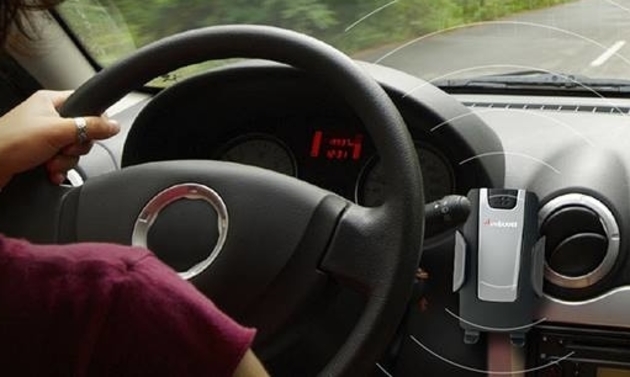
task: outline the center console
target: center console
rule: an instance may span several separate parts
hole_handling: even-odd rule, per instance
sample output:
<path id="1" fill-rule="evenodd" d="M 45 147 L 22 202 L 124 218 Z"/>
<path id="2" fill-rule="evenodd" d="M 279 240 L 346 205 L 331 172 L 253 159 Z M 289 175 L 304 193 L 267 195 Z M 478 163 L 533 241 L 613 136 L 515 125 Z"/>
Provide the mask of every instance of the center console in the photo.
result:
<path id="1" fill-rule="evenodd" d="M 478 241 L 484 237 L 482 227 L 494 224 L 493 231 L 515 230 L 522 221 L 528 222 L 522 213 L 512 220 L 493 217 L 516 214 L 499 211 L 518 208 L 512 199 L 489 203 L 482 195 L 509 194 L 525 205 L 526 192 L 516 191 L 477 190 L 471 198 L 475 226 L 471 227 L 470 220 L 456 232 L 430 240 L 426 246 L 418 276 L 416 294 L 410 307 L 400 335 L 389 356 L 380 363 L 376 376 L 565 376 L 630 377 L 630 274 L 626 272 L 621 242 L 619 218 L 603 200 L 586 192 L 569 192 L 557 195 L 540 205 L 536 217 L 536 242 L 527 239 L 528 231 L 521 231 L 526 247 L 518 243 L 501 242 L 507 249 Z M 493 284 L 506 289 L 489 292 L 479 283 L 483 281 L 513 281 L 519 284 Z M 544 290 L 540 292 L 537 283 L 544 275 Z M 499 240 L 506 231 L 490 239 Z M 528 294 L 526 301 L 520 294 Z"/>

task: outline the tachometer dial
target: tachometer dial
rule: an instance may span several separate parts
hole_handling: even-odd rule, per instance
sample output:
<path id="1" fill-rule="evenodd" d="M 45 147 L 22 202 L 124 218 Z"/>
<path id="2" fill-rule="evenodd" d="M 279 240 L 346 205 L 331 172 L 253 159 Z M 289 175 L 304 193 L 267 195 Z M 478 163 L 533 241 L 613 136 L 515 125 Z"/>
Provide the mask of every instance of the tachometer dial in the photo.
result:
<path id="1" fill-rule="evenodd" d="M 424 185 L 425 201 L 430 202 L 436 200 L 453 193 L 455 187 L 454 176 L 452 169 L 446 159 L 437 151 L 432 148 L 421 145 L 416 145 L 416 150 L 418 154 L 423 175 Z M 380 205 L 383 201 L 385 196 L 386 184 L 382 169 L 382 165 L 378 159 L 375 158 L 367 163 L 357 183 L 356 196 L 356 200 L 359 204 L 371 207 Z"/>
<path id="2" fill-rule="evenodd" d="M 222 160 L 260 167 L 291 176 L 296 176 L 296 167 L 295 158 L 287 147 L 278 139 L 271 136 L 260 134 L 250 134 L 233 140 L 219 157 Z"/>

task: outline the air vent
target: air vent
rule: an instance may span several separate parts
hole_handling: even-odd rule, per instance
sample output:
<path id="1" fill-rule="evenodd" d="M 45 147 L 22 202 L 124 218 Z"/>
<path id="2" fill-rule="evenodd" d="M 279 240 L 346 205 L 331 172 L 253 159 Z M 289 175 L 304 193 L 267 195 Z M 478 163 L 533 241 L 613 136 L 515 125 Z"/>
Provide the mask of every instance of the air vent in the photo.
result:
<path id="1" fill-rule="evenodd" d="M 601 106 L 583 105 L 540 104 L 532 103 L 500 103 L 478 102 L 464 102 L 464 105 L 470 108 L 481 108 L 504 109 L 529 110 L 551 111 L 560 112 L 574 112 L 597 113 L 620 115 L 630 115 L 630 107 Z"/>
<path id="2" fill-rule="evenodd" d="M 619 229 L 613 213 L 600 201 L 592 197 L 581 194 L 569 194 L 555 198 L 544 205 L 539 214 L 541 235 L 546 236 L 545 255 L 545 277 L 552 284 L 566 288 L 585 288 L 597 283 L 611 271 L 619 254 Z"/>

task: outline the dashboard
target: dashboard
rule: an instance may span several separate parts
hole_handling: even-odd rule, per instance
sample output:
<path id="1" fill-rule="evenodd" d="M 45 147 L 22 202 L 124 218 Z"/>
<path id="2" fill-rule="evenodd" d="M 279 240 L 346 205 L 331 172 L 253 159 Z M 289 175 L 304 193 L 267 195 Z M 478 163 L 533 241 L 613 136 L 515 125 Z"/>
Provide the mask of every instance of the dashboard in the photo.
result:
<path id="1" fill-rule="evenodd" d="M 173 150 L 169 153 L 197 158 L 207 158 L 256 166 L 294 177 L 314 184 L 366 206 L 376 206 L 382 203 L 386 184 L 383 177 L 381 164 L 370 139 L 356 119 L 340 116 L 284 116 L 280 114 L 256 121 L 217 126 L 226 130 L 218 135 L 201 135 L 185 145 L 183 150 Z M 456 192 L 455 168 L 453 163 L 430 141 L 415 139 L 416 149 L 423 170 L 426 202 L 430 202 Z M 215 139 L 215 143 L 208 145 L 208 140 Z M 190 155 L 194 149 L 197 155 Z"/>
<path id="2" fill-rule="evenodd" d="M 126 141 L 121 166 L 127 166 L 145 162 L 174 159 L 207 159 L 228 161 L 262 167 L 309 182 L 365 206 L 378 206 L 386 195 L 387 189 L 378 155 L 360 120 L 339 97 L 301 73 L 283 66 L 266 65 L 255 70 L 247 68 L 233 68 L 219 73 L 215 72 L 185 81 L 156 96 L 135 119 L 134 126 Z M 499 183 L 502 175 L 484 165 L 488 162 L 475 160 L 474 156 L 487 152 L 500 150 L 500 144 L 493 138 L 470 141 L 440 116 L 429 111 L 420 103 L 401 93 L 396 98 L 412 133 L 424 177 L 425 201 L 432 202 L 450 194 L 465 194 L 470 188 Z M 503 163 L 500 156 L 490 163 Z"/>
<path id="3" fill-rule="evenodd" d="M 286 121 L 286 131 L 273 134 L 253 131 L 239 135 L 228 141 L 213 154 L 219 160 L 246 164 L 261 167 L 304 180 L 339 194 L 366 206 L 382 205 L 386 183 L 383 178 L 382 167 L 372 145 L 363 131 L 356 125 L 352 126 L 339 120 L 325 119 L 306 121 L 296 119 L 292 122 Z M 426 201 L 433 201 L 455 192 L 454 170 L 448 159 L 435 148 L 421 141 L 416 141 L 416 148 L 425 178 L 424 184 Z M 314 124 L 309 128 L 308 123 Z"/>
<path id="4" fill-rule="evenodd" d="M 415 295 L 399 337 L 392 345 L 391 355 L 382 363 L 389 372 L 375 375 L 413 376 L 422 371 L 430 375 L 470 376 L 489 369 L 501 370 L 496 361 L 508 358 L 518 373 L 532 367 L 531 375 L 568 375 L 616 372 L 620 364 L 627 370 L 627 354 L 609 356 L 626 348 L 630 333 L 630 265 L 627 261 L 627 231 L 630 219 L 630 199 L 628 194 L 630 167 L 630 123 L 627 116 L 630 106 L 627 99 L 465 94 L 450 95 L 418 79 L 380 66 L 366 64 L 362 67 L 380 82 L 399 109 L 414 140 L 423 172 L 426 203 L 450 194 L 465 195 L 470 189 L 480 187 L 525 188 L 538 194 L 542 206 L 539 215 L 542 234 L 556 241 L 547 245 L 544 295 L 535 315 L 539 324 L 530 334 L 525 347 L 519 348 L 504 342 L 498 347 L 491 336 L 474 346 L 464 344 L 457 319 L 452 314 L 458 310 L 457 295 L 452 292 L 454 233 L 427 234 Z M 180 83 L 114 116 L 126 127 L 121 135 L 100 145 L 102 149 L 81 162 L 84 174 L 103 170 L 103 156 L 113 156 L 113 166 L 125 167 L 152 161 L 187 159 L 220 160 L 259 166 L 309 182 L 366 206 L 377 206 L 388 191 L 373 145 L 360 120 L 337 95 L 304 73 L 282 65 L 258 62 L 216 70 Z M 340 317 L 351 323 L 347 317 L 348 305 L 343 303 Z M 537 368 L 549 364 L 552 368 L 539 373 Z M 586 260 L 586 265 L 571 263 Z"/>

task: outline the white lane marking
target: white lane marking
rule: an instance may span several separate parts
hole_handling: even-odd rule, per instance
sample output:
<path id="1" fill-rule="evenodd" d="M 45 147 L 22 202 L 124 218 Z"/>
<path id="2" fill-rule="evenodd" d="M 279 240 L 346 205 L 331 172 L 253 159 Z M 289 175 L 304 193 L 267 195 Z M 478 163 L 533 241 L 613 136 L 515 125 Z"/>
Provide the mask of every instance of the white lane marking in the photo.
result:
<path id="1" fill-rule="evenodd" d="M 621 41 L 618 41 L 614 44 L 590 64 L 593 67 L 597 67 L 602 65 L 609 59 L 619 51 L 626 43 L 627 42 L 623 40 L 619 40 Z"/>

